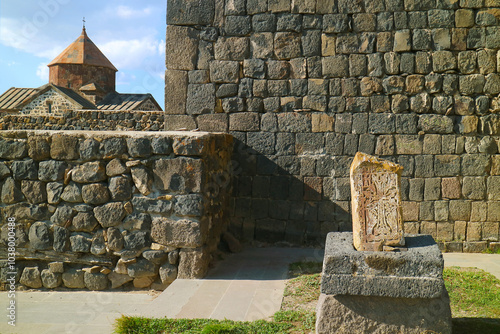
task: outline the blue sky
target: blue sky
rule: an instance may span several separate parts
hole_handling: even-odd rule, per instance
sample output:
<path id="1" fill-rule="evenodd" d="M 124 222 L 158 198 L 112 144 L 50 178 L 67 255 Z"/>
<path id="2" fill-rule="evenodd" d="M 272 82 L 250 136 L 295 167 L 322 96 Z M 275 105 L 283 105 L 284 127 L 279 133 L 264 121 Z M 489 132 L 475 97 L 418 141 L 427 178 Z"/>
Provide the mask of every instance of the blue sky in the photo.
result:
<path id="1" fill-rule="evenodd" d="M 38 87 L 48 83 L 48 69 L 47 64 L 59 54 L 81 34 L 83 17 L 85 17 L 87 34 L 118 70 L 117 75 L 117 91 L 121 93 L 152 93 L 163 109 L 164 103 L 164 84 L 165 32 L 166 0 L 31 0 L 0 0 L 0 95 L 11 87 Z"/>

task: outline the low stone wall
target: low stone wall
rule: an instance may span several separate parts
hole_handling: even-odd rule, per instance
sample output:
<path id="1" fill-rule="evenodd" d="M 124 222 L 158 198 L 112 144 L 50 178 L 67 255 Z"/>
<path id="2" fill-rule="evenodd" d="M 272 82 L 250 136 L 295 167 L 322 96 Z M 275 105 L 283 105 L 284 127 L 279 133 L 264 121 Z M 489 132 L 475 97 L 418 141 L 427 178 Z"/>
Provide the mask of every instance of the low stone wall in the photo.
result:
<path id="1" fill-rule="evenodd" d="M 12 271 L 7 262 L 15 244 L 15 256 L 16 280 L 23 286 L 31 288 L 55 288 L 60 287 L 99 290 L 133 284 L 137 288 L 163 289 L 176 278 L 200 278 L 206 273 L 211 256 L 216 249 L 221 234 L 228 224 L 227 215 L 230 190 L 229 166 L 233 140 L 230 135 L 196 132 L 113 132 L 53 131 L 1 131 L 0 136 L 1 229 L 0 268 L 2 286 L 6 283 L 7 273 Z"/>
<path id="2" fill-rule="evenodd" d="M 42 115 L 31 115 L 11 114 L 0 117 L 0 130 L 18 130 L 22 129 L 33 130 L 87 130 L 100 131 L 104 130 L 123 131 L 157 131 L 164 128 L 164 111 L 120 111 L 78 110 L 74 111 L 64 112 L 62 116 Z"/>

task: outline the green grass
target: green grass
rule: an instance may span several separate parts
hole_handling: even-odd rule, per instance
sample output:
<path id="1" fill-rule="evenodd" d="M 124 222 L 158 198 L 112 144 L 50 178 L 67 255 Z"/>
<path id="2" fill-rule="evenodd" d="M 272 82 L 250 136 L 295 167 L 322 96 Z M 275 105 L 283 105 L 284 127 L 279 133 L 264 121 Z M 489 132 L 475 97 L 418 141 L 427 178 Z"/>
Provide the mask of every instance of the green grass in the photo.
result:
<path id="1" fill-rule="evenodd" d="M 275 314 L 271 321 L 262 320 L 251 322 L 223 321 L 204 319 L 152 319 L 123 316 L 116 320 L 115 327 L 116 333 L 123 334 L 269 334 L 306 334 L 314 332 L 316 314 L 313 310 L 320 293 L 321 264 L 313 262 L 293 263 L 290 267 L 290 279 L 286 286 L 281 310 Z M 500 280 L 489 274 L 479 269 L 453 267 L 445 269 L 443 273 L 446 286 L 450 296 L 453 319 L 453 334 L 459 334 L 482 333 L 486 334 L 500 333 Z"/>
<path id="2" fill-rule="evenodd" d="M 493 250 L 490 248 L 489 248 L 485 250 L 484 253 L 491 254 L 500 254 L 500 248 L 498 248 L 494 250 Z"/>

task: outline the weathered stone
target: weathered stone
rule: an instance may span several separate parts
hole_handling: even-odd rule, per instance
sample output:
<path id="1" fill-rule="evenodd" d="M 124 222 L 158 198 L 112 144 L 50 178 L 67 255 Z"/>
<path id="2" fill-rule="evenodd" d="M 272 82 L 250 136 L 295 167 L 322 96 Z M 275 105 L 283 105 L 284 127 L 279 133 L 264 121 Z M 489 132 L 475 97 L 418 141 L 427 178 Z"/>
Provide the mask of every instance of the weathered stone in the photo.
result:
<path id="1" fill-rule="evenodd" d="M 102 158 L 102 156 L 99 149 L 100 143 L 96 140 L 92 138 L 88 138 L 80 142 L 79 149 L 80 156 L 82 160 L 89 160 L 98 159 Z"/>
<path id="2" fill-rule="evenodd" d="M 148 247 L 151 243 L 151 239 L 148 231 L 137 231 L 129 234 L 124 237 L 124 248 L 128 249 L 137 250 L 141 250 L 146 247 Z"/>
<path id="3" fill-rule="evenodd" d="M 101 206 L 95 207 L 93 211 L 95 217 L 102 227 L 106 228 L 119 225 L 122 221 L 125 216 L 126 216 L 126 212 L 121 202 L 113 202 Z"/>
<path id="4" fill-rule="evenodd" d="M 72 288 L 79 289 L 85 288 L 84 276 L 85 272 L 83 270 L 79 269 L 71 269 L 62 274 L 62 278 L 64 286 L 68 288 Z"/>
<path id="5" fill-rule="evenodd" d="M 77 137 L 67 134 L 54 134 L 51 138 L 50 154 L 53 159 L 60 160 L 72 160 L 80 158 L 79 149 L 79 142 Z"/>
<path id="6" fill-rule="evenodd" d="M 116 176 L 109 179 L 109 192 L 111 196 L 111 200 L 116 201 L 120 201 L 129 200 L 132 196 L 132 184 L 129 175 L 125 176 Z M 101 201 L 96 203 L 90 203 L 93 204 L 101 204 L 106 203 L 109 198 L 110 197 L 106 197 L 106 200 Z M 141 167 L 133 167 L 132 171 L 136 169 Z M 85 185 L 83 188 L 85 194 Z M 108 193 L 106 188 L 106 194 Z M 84 200 L 85 202 L 85 195 Z"/>
<path id="7" fill-rule="evenodd" d="M 164 250 L 150 250 L 142 252 L 142 255 L 145 259 L 155 264 L 159 265 L 165 263 L 168 259 L 168 254 L 169 253 Z"/>
<path id="8" fill-rule="evenodd" d="M 393 246 L 404 245 L 400 188 L 402 167 L 391 162 L 380 160 L 374 157 L 358 152 L 355 157 L 351 167 L 351 172 L 353 215 L 354 246 L 359 250 L 382 250 L 384 245 Z M 364 192 L 365 187 L 370 187 L 373 183 L 376 190 L 372 192 L 368 198 Z M 372 204 L 366 204 L 365 201 L 371 202 Z M 379 221 L 381 216 L 386 218 Z M 378 182 L 383 182 L 378 186 Z"/>
<path id="9" fill-rule="evenodd" d="M 138 278 L 148 276 L 155 276 L 157 273 L 157 267 L 151 262 L 145 259 L 141 259 L 134 263 L 133 263 L 127 266 L 127 271 L 129 276 L 134 278 Z"/>
<path id="10" fill-rule="evenodd" d="M 159 269 L 159 275 L 161 280 L 163 284 L 171 284 L 177 277 L 178 271 L 177 267 L 171 264 L 167 263 L 162 265 Z"/>
<path id="11" fill-rule="evenodd" d="M 158 154 L 163 155 L 170 154 L 172 151 L 172 140 L 171 138 L 163 137 L 156 137 L 152 139 L 151 143 L 152 151 L 154 154 Z"/>
<path id="12" fill-rule="evenodd" d="M 111 227 L 107 229 L 107 245 L 110 251 L 119 251 L 123 249 L 124 241 L 123 237 L 118 228 Z"/>
<path id="13" fill-rule="evenodd" d="M 143 157 L 147 157 L 151 155 L 151 143 L 149 138 L 141 138 L 131 137 L 126 139 L 128 150 L 129 156 L 136 158 Z"/>
<path id="14" fill-rule="evenodd" d="M 37 222 L 30 226 L 29 233 L 30 246 L 36 250 L 44 250 L 50 248 L 52 245 L 51 235 L 48 226 L 43 222 Z"/>
<path id="15" fill-rule="evenodd" d="M 177 221 L 162 217 L 158 217 L 152 220 L 151 236 L 154 242 L 173 247 L 197 247 L 201 246 L 203 239 L 200 223 L 185 219 Z"/>
<path id="16" fill-rule="evenodd" d="M 192 27 L 167 25 L 166 49 L 172 51 L 167 53 L 166 58 L 166 65 L 169 70 L 194 70 L 196 66 L 196 62 L 198 46 L 198 32 Z M 170 8 L 168 13 L 174 13 Z M 208 1 L 208 3 L 212 2 L 213 5 L 213 1 Z"/>
<path id="17" fill-rule="evenodd" d="M 101 255 L 106 254 L 106 247 L 104 234 L 104 230 L 99 230 L 99 231 L 95 233 L 93 239 L 92 238 L 91 248 L 90 250 L 92 254 L 97 255 Z"/>
<path id="18" fill-rule="evenodd" d="M 106 171 L 105 164 L 101 161 L 95 161 L 93 162 L 89 162 L 79 165 L 72 169 L 72 180 L 79 183 L 88 183 L 104 181 L 106 178 Z"/>
<path id="19" fill-rule="evenodd" d="M 40 276 L 40 272 L 38 268 L 39 267 L 25 267 L 22 273 L 21 277 L 19 281 L 22 284 L 31 288 L 37 289 L 42 287 L 42 281 Z"/>
<path id="20" fill-rule="evenodd" d="M 111 288 L 114 289 L 119 287 L 133 280 L 134 279 L 127 274 L 122 274 L 114 272 L 111 272 L 111 273 L 107 275 L 107 277 L 111 283 Z"/>
<path id="21" fill-rule="evenodd" d="M 84 272 L 84 276 L 83 278 L 85 286 L 88 290 L 98 291 L 107 289 L 108 285 L 108 280 L 107 276 L 101 273 L 96 273 Z"/>
<path id="22" fill-rule="evenodd" d="M 135 210 L 151 213 L 157 213 L 165 215 L 169 213 L 172 208 L 172 201 L 165 199 L 154 199 L 146 197 L 133 197 L 132 204 Z"/>
<path id="23" fill-rule="evenodd" d="M 150 287 L 153 283 L 155 279 L 155 277 L 153 276 L 143 276 L 145 277 L 140 277 L 134 278 L 133 283 L 133 285 L 135 288 L 142 289 Z"/>
<path id="24" fill-rule="evenodd" d="M 13 204 L 21 201 L 25 199 L 23 194 L 18 184 L 13 178 L 9 177 L 10 178 L 7 178 L 2 186 L 1 197 L 2 202 L 8 204 Z"/>
<path id="25" fill-rule="evenodd" d="M 170 264 L 175 265 L 178 263 L 179 257 L 179 251 L 177 250 L 175 250 L 168 253 L 168 260 Z"/>
<path id="26" fill-rule="evenodd" d="M 119 158 L 123 158 L 121 159 L 127 158 L 127 147 L 126 143 L 125 138 L 121 137 L 111 137 L 103 140 L 102 144 L 104 152 L 103 157 L 106 159 Z"/>
<path id="27" fill-rule="evenodd" d="M 82 197 L 82 193 L 81 186 L 78 184 L 74 182 L 70 182 L 66 187 L 65 186 L 63 192 L 61 195 L 61 199 L 64 201 L 72 203 L 76 203 L 81 202 L 83 201 Z"/>
<path id="28" fill-rule="evenodd" d="M 38 176 L 38 172 L 36 163 L 30 159 L 29 160 L 17 161 L 12 162 L 11 167 L 12 175 L 15 180 L 24 180 L 28 179 L 32 180 L 36 180 Z"/>
<path id="29" fill-rule="evenodd" d="M 47 196 L 45 184 L 39 181 L 34 181 L 22 180 L 21 183 L 21 190 L 25 197 L 30 203 L 35 204 L 44 202 L 47 200 Z"/>
<path id="30" fill-rule="evenodd" d="M 289 32 L 276 32 L 274 40 L 274 53 L 278 59 L 289 59 L 299 57 L 301 54 L 301 50 L 300 46 L 301 44 L 299 35 L 295 33 Z"/>
<path id="31" fill-rule="evenodd" d="M 48 269 L 53 273 L 63 273 L 64 271 L 64 263 L 62 262 L 52 262 L 48 263 Z"/>
<path id="32" fill-rule="evenodd" d="M 42 181 L 58 181 L 63 179 L 65 170 L 67 167 L 66 162 L 50 160 L 48 161 L 41 161 L 39 164 L 38 174 L 38 178 Z"/>
<path id="33" fill-rule="evenodd" d="M 77 234 L 77 235 L 70 236 L 70 240 L 71 250 L 73 252 L 78 252 L 85 253 L 90 252 L 90 249 L 92 240 L 86 235 L 81 234 Z"/>
<path id="34" fill-rule="evenodd" d="M 183 158 L 169 159 L 158 159 L 153 163 L 154 185 L 160 190 L 169 190 L 182 193 L 199 192 L 201 189 L 201 178 L 202 168 L 201 161 L 189 158 Z"/>
<path id="35" fill-rule="evenodd" d="M 68 248 L 69 242 L 69 231 L 65 228 L 54 224 L 53 229 L 53 238 L 54 240 L 53 245 L 53 249 L 58 252 L 64 252 Z"/>
<path id="36" fill-rule="evenodd" d="M 98 224 L 98 223 L 93 214 L 88 212 L 79 212 L 73 219 L 72 223 L 75 231 L 77 231 L 92 232 Z"/>
<path id="37" fill-rule="evenodd" d="M 63 226 L 67 224 L 73 217 L 76 213 L 74 209 L 67 205 L 59 205 L 56 210 L 50 219 L 52 223 Z"/>
<path id="38" fill-rule="evenodd" d="M 27 144 L 25 140 L 4 139 L 2 137 L 0 140 L 0 158 L 5 159 L 21 159 L 27 156 L 28 152 L 27 148 Z"/>
<path id="39" fill-rule="evenodd" d="M 41 280 L 44 287 L 47 288 L 52 289 L 57 287 L 61 285 L 62 283 L 62 279 L 61 274 L 52 272 L 48 269 L 44 269 L 41 273 Z"/>
<path id="40" fill-rule="evenodd" d="M 208 270 L 208 266 L 210 261 L 210 256 L 206 248 L 198 248 L 194 249 L 181 249 L 180 253 L 180 257 L 178 269 L 178 273 L 177 278 L 182 279 L 188 279 L 203 278 L 206 274 Z"/>
<path id="41" fill-rule="evenodd" d="M 167 15 L 167 24 L 174 25 L 209 25 L 213 22 L 215 10 L 215 0 L 208 0 L 201 3 L 194 0 L 168 0 L 167 4 L 168 8 Z"/>
<path id="42" fill-rule="evenodd" d="M 203 199 L 201 195 L 195 194 L 190 194 L 188 195 L 182 195 L 176 196 L 176 198 L 174 206 L 174 210 L 177 215 L 184 216 L 201 216 L 203 213 Z"/>

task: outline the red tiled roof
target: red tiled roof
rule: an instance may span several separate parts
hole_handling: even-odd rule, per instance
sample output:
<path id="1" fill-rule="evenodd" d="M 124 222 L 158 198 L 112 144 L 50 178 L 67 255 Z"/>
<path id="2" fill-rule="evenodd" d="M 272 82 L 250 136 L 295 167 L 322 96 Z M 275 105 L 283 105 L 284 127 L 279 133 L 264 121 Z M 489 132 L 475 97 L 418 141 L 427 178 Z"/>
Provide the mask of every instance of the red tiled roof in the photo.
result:
<path id="1" fill-rule="evenodd" d="M 118 71 L 114 66 L 98 48 L 87 35 L 84 27 L 83 27 L 82 34 L 59 55 L 53 61 L 48 64 L 49 67 L 59 64 L 83 64 L 110 68 L 116 71 Z"/>

